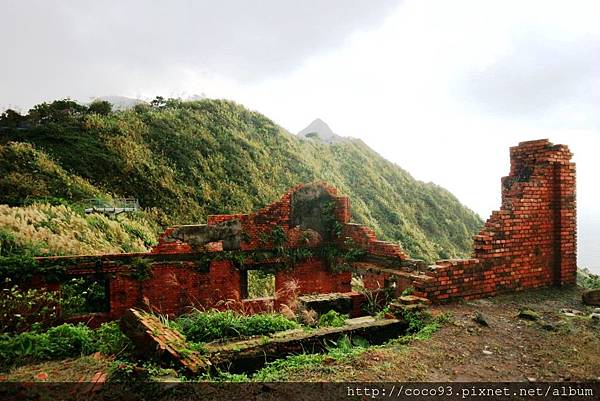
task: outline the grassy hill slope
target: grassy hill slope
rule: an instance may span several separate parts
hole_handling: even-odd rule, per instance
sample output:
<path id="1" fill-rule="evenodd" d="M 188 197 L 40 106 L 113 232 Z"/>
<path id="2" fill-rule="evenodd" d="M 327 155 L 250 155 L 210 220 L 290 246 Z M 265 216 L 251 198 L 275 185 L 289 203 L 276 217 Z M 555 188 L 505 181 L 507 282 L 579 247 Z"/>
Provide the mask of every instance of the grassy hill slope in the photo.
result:
<path id="1" fill-rule="evenodd" d="M 354 221 L 372 227 L 381 238 L 399 242 L 412 256 L 429 260 L 466 255 L 470 252 L 472 236 L 483 223 L 477 215 L 462 205 L 451 193 L 436 185 L 415 180 L 406 171 L 384 159 L 359 140 L 346 140 L 332 145 L 299 138 L 288 133 L 264 116 L 229 101 L 217 100 L 188 101 L 160 100 L 149 105 L 141 104 L 130 110 L 114 112 L 102 107 L 86 107 L 67 101 L 38 105 L 25 116 L 9 112 L 0 117 L 0 203 L 18 206 L 50 196 L 74 203 L 88 197 L 134 196 L 146 210 L 144 218 L 162 225 L 203 222 L 208 214 L 248 212 L 268 204 L 296 183 L 324 180 L 340 189 L 343 194 L 350 196 Z"/>

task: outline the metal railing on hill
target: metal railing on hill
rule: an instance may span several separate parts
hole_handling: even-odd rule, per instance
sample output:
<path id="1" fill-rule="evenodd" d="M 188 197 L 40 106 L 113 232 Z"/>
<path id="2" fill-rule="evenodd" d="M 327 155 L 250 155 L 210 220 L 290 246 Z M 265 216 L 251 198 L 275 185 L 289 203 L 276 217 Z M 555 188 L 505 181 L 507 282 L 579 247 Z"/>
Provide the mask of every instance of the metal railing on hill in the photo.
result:
<path id="1" fill-rule="evenodd" d="M 129 213 L 137 211 L 140 209 L 139 201 L 135 198 L 128 197 L 124 198 L 116 198 L 109 200 L 97 198 L 87 199 L 82 202 L 84 205 L 86 213 L 100 213 L 112 215 L 112 214 Z"/>

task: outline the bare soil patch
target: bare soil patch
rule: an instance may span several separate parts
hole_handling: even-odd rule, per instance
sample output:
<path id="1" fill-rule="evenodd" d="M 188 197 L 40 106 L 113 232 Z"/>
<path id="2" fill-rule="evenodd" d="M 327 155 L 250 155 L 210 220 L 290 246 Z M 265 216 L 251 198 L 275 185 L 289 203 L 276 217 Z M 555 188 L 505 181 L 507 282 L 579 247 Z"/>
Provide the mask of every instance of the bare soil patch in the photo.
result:
<path id="1" fill-rule="evenodd" d="M 431 308 L 433 314 L 449 313 L 453 316 L 452 321 L 427 340 L 413 342 L 407 345 L 390 345 L 370 350 L 351 361 L 333 361 L 331 365 L 297 370 L 288 375 L 288 380 L 313 381 L 557 381 L 600 381 L 600 321 L 588 318 L 593 309 L 581 303 L 581 289 L 574 287 L 562 289 L 549 288 L 467 302 L 459 302 Z M 522 309 L 529 309 L 540 315 L 539 320 L 528 320 L 517 317 Z M 482 325 L 474 320 L 477 312 L 488 322 L 489 326 Z M 560 310 L 581 311 L 582 315 L 570 316 Z"/>

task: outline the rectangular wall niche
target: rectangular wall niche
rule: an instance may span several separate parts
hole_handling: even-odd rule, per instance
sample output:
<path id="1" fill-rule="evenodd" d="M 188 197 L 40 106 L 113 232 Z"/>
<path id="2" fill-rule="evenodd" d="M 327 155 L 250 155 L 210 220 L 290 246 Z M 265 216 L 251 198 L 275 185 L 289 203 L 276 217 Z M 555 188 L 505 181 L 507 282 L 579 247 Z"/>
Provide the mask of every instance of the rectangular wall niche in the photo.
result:
<path id="1" fill-rule="evenodd" d="M 241 294 L 243 299 L 271 298 L 275 297 L 276 290 L 275 285 L 275 273 L 273 269 L 257 267 L 257 268 L 242 271 L 241 287 Z"/>
<path id="2" fill-rule="evenodd" d="M 94 313 L 108 312 L 110 310 L 109 281 L 105 274 L 97 274 L 88 276 L 80 276 L 72 277 L 63 283 L 60 289 L 62 301 L 62 312 L 65 317 L 69 317 Z"/>

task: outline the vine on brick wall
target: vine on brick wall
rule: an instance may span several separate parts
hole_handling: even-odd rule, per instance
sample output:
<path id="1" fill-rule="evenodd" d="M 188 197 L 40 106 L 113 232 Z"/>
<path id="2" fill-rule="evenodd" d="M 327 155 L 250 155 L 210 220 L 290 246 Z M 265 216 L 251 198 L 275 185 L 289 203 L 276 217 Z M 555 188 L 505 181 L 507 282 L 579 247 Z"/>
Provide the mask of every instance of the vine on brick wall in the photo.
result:
<path id="1" fill-rule="evenodd" d="M 335 215 L 336 204 L 333 201 L 323 202 L 322 213 L 322 217 L 325 228 L 327 232 L 326 234 L 332 239 L 339 239 L 342 233 L 343 226 L 338 220 Z"/>
<path id="2" fill-rule="evenodd" d="M 0 279 L 3 283 L 7 278 L 17 283 L 23 283 L 31 280 L 34 275 L 43 275 L 46 282 L 55 282 L 63 280 L 66 274 L 66 267 L 59 263 L 48 266 L 40 266 L 35 258 L 28 256 L 11 256 L 7 257 L 0 257 Z"/>
<path id="3" fill-rule="evenodd" d="M 144 281 L 149 279 L 153 277 L 152 268 L 149 259 L 138 258 L 134 258 L 131 263 L 131 269 L 129 273 L 130 277 L 136 280 L 140 281 Z"/>

